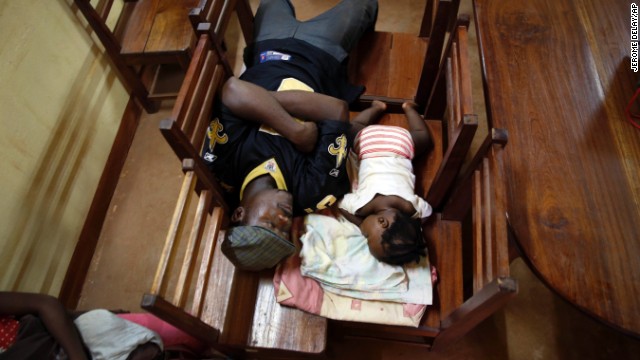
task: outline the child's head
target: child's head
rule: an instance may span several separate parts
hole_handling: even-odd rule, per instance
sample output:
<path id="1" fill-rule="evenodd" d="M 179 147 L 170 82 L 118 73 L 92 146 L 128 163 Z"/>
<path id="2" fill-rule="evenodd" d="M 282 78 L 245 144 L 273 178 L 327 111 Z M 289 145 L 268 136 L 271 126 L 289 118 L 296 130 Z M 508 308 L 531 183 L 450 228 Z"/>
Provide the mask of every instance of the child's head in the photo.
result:
<path id="1" fill-rule="evenodd" d="M 425 249 L 426 245 L 423 238 L 419 219 L 413 219 L 400 211 L 393 209 L 387 209 L 368 216 L 364 219 L 360 226 L 361 231 L 367 239 L 371 254 L 377 259 L 386 263 L 394 265 L 402 265 L 413 261 L 420 262 L 420 257 L 426 255 Z"/>

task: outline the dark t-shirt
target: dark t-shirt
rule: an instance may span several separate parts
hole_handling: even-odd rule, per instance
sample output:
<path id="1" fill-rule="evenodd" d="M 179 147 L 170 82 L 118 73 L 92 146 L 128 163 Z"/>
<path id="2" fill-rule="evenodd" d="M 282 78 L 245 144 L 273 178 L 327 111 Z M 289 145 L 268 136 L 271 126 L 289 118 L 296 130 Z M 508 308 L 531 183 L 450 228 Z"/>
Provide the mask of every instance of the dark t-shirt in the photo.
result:
<path id="1" fill-rule="evenodd" d="M 282 178 L 287 190 L 294 195 L 294 214 L 299 215 L 327 207 L 350 190 L 346 167 L 346 159 L 352 140 L 347 138 L 348 123 L 331 119 L 318 122 L 318 141 L 313 153 L 303 154 L 296 150 L 291 142 L 280 136 L 267 131 L 254 123 L 245 121 L 235 116 L 218 101 L 213 111 L 217 118 L 212 119 L 203 151 L 203 158 L 228 192 L 227 199 L 232 207 L 238 204 L 239 192 L 248 175 L 257 169 L 272 176 Z M 317 92 L 340 98 L 348 102 L 354 101 L 360 94 L 363 88 L 348 85 L 344 66 L 329 55 L 305 42 L 293 39 L 263 41 L 253 46 L 254 52 L 245 52 L 247 63 L 251 65 L 240 78 L 271 90 L 277 90 L 285 79 L 295 78 Z"/>

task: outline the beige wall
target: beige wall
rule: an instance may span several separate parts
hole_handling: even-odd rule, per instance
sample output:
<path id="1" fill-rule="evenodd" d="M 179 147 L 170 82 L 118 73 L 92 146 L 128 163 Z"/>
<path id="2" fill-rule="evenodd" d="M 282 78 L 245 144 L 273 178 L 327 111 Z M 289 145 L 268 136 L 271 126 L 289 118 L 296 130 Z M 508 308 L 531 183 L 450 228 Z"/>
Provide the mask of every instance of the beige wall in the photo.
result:
<path id="1" fill-rule="evenodd" d="M 36 291 L 57 295 L 103 169 L 128 98 L 126 92 L 80 19 L 81 15 L 71 6 L 72 0 L 36 0 L 32 1 L 0 1 L 0 165 L 0 290 Z"/>

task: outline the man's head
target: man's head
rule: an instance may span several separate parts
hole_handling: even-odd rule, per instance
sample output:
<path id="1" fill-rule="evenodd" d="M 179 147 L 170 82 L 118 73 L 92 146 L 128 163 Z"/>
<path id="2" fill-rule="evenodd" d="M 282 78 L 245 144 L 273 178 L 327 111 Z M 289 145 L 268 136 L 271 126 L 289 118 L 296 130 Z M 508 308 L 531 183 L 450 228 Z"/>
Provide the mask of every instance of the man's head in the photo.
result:
<path id="1" fill-rule="evenodd" d="M 413 219 L 400 211 L 393 209 L 387 209 L 365 217 L 359 228 L 367 239 L 370 252 L 376 259 L 392 265 L 402 265 L 413 261 L 420 262 L 420 257 L 426 255 L 425 249 L 426 245 L 423 238 L 419 219 Z"/>
<path id="2" fill-rule="evenodd" d="M 231 217 L 233 226 L 228 230 L 222 246 L 223 253 L 232 261 L 237 268 L 248 270 L 261 270 L 275 266 L 279 261 L 290 255 L 295 251 L 295 247 L 289 240 L 293 214 L 292 205 L 292 195 L 286 191 L 270 188 L 254 193 L 253 196 L 243 198 Z"/>

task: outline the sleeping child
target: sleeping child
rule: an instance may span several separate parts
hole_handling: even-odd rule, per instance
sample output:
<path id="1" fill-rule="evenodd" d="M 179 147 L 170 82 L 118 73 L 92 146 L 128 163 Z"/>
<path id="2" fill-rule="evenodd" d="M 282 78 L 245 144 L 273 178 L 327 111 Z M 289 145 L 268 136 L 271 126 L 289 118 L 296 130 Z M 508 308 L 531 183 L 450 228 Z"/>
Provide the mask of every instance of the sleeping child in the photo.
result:
<path id="1" fill-rule="evenodd" d="M 360 228 L 368 243 L 371 254 L 380 261 L 393 265 L 402 265 L 413 261 L 419 262 L 421 256 L 426 256 L 426 248 L 421 229 L 421 220 L 429 216 L 432 211 L 431 206 L 423 199 L 415 194 L 415 176 L 413 172 L 412 159 L 428 149 L 431 145 L 431 138 L 425 123 L 412 102 L 405 102 L 402 107 L 409 124 L 409 130 L 397 126 L 379 125 L 367 125 L 373 114 L 382 115 L 386 109 L 386 104 L 374 100 L 366 116 L 354 118 L 352 124 L 363 127 L 356 136 L 353 150 L 360 161 L 359 165 L 357 186 L 354 185 L 351 193 L 345 195 L 338 205 L 342 215 Z"/>

